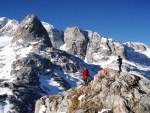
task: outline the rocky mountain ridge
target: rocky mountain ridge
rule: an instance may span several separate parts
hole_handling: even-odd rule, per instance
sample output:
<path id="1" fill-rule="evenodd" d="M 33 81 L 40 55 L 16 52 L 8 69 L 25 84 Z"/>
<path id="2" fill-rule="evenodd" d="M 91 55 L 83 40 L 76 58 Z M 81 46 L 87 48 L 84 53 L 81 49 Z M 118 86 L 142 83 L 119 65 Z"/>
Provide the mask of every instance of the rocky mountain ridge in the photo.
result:
<path id="1" fill-rule="evenodd" d="M 130 73 L 119 73 L 115 70 L 112 70 L 108 68 L 105 68 L 94 76 L 94 80 L 87 86 L 83 86 L 73 89 L 69 90 L 64 96 L 60 95 L 48 96 L 43 97 L 37 101 L 35 109 L 35 113 L 38 113 L 43 110 L 43 112 L 48 113 L 58 113 L 62 112 L 71 113 L 96 113 L 101 111 L 105 108 L 105 112 L 110 113 L 150 113 L 150 102 L 149 104 L 150 98 L 150 81 L 148 80 L 141 80 L 139 76 L 128 74 Z"/>
<path id="2" fill-rule="evenodd" d="M 47 23 L 40 21 L 37 16 L 33 15 L 29 15 L 20 23 L 11 29 L 15 29 L 11 36 L 13 39 L 8 41 L 12 42 L 11 43 L 2 47 L 0 50 L 0 82 L 0 97 L 2 97 L 0 104 L 0 112 L 5 113 L 9 112 L 16 113 L 33 113 L 34 111 L 35 102 L 41 97 L 47 95 L 60 94 L 64 94 L 68 89 L 83 85 L 82 74 L 83 68 L 87 68 L 90 72 L 91 76 L 94 76 L 97 72 L 103 68 L 108 67 L 117 70 L 117 66 L 116 59 L 118 55 L 122 56 L 123 60 L 123 72 L 128 72 L 139 76 L 142 78 L 149 78 L 150 72 L 150 56 L 148 53 L 150 49 L 149 47 L 143 44 L 132 43 L 122 44 L 116 41 L 109 39 L 105 38 L 97 33 L 87 30 L 82 30 L 76 27 L 68 28 L 63 32 L 55 28 Z M 9 38 L 9 33 L 6 33 L 1 36 Z M 7 21 L 0 25 L 6 26 Z M 6 19 L 0 19 L 1 21 Z M 0 30 L 3 28 L 1 26 Z"/>
<path id="3" fill-rule="evenodd" d="M 98 55 L 96 56 L 101 56 L 102 53 L 102 56 L 110 56 L 112 55 L 117 56 L 119 55 L 123 57 L 124 58 L 126 58 L 126 52 L 124 47 L 121 43 L 117 42 L 116 42 L 112 40 L 107 39 L 95 32 L 89 31 L 84 31 L 76 27 L 71 27 L 73 28 L 67 28 L 64 33 L 64 43 L 65 41 L 64 47 L 67 52 L 73 55 L 76 55 L 82 59 L 85 59 L 85 57 L 88 63 L 98 62 L 95 60 L 100 60 L 103 58 L 96 59 L 92 56 Z"/>

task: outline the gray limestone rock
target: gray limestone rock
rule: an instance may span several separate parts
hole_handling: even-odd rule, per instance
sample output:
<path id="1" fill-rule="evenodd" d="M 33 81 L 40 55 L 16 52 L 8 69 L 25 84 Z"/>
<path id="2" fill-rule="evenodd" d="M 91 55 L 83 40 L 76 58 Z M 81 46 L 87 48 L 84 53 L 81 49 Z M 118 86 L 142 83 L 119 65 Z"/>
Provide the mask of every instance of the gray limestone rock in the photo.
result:
<path id="1" fill-rule="evenodd" d="M 64 43 L 65 41 L 64 48 L 65 48 L 64 50 L 73 55 L 75 55 L 81 58 L 82 59 L 87 59 L 85 60 L 89 63 L 97 62 L 101 60 L 108 60 L 110 56 L 119 56 L 119 54 L 122 58 L 126 58 L 126 51 L 124 45 L 118 42 L 114 41 L 110 39 L 107 39 L 98 34 L 98 33 L 90 31 L 84 31 L 76 27 L 71 27 L 73 28 L 67 28 L 64 33 Z"/>
<path id="2" fill-rule="evenodd" d="M 74 55 L 75 55 L 83 59 L 84 59 L 86 54 L 88 41 L 89 40 L 87 34 L 87 32 L 86 31 L 82 31 L 82 30 L 76 27 L 72 27 L 74 28 L 67 28 L 64 33 L 64 37 L 65 47 L 67 49 L 66 51 L 71 54 Z"/>

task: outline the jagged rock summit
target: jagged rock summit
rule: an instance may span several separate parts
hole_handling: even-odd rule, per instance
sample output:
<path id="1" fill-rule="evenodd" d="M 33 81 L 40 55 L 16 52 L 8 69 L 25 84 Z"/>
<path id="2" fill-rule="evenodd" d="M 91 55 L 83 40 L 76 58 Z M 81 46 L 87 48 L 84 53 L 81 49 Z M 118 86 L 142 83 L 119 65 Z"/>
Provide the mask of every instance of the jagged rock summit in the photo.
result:
<path id="1" fill-rule="evenodd" d="M 12 43 L 20 39 L 24 40 L 25 42 L 40 41 L 47 45 L 47 46 L 51 47 L 52 45 L 50 41 L 50 39 L 46 30 L 39 19 L 38 18 L 38 17 L 32 14 L 30 15 L 29 15 L 20 23 L 18 28 L 12 41 Z"/>
<path id="2" fill-rule="evenodd" d="M 73 89 L 69 90 L 68 93 L 63 96 L 60 95 L 48 96 L 43 97 L 37 101 L 35 109 L 35 113 L 40 113 L 38 112 L 44 110 L 44 113 L 57 113 L 61 112 L 74 113 L 97 113 L 97 112 L 105 109 L 108 113 L 150 113 L 150 81 L 146 79 L 142 79 L 139 77 L 135 75 L 127 73 L 118 73 L 117 71 L 107 68 L 106 68 L 96 74 L 93 81 L 87 86 L 83 86 Z"/>

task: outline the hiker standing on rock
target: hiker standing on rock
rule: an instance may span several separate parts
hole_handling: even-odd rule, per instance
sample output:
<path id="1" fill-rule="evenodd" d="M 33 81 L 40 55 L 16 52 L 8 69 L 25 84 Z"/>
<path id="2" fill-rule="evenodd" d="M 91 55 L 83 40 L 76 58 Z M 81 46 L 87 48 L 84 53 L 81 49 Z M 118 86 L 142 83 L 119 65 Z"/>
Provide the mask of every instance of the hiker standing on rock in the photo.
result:
<path id="1" fill-rule="evenodd" d="M 117 61 L 119 65 L 119 72 L 118 70 L 119 73 L 122 72 L 121 65 L 122 67 L 122 59 L 119 55 Z"/>
<path id="2" fill-rule="evenodd" d="M 86 87 L 88 84 L 88 77 L 90 76 L 89 71 L 85 68 L 83 71 L 83 77 L 85 84 Z"/>

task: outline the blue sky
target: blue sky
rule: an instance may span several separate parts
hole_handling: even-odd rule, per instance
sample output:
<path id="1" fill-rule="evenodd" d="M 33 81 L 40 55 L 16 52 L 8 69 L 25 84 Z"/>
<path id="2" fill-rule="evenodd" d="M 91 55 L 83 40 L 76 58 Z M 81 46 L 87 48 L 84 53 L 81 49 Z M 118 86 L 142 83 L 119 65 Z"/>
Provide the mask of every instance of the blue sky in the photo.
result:
<path id="1" fill-rule="evenodd" d="M 29 14 L 36 14 L 39 18 L 41 20 L 47 22 L 51 24 L 56 28 L 61 30 L 65 30 L 68 27 L 78 26 L 80 28 L 84 30 L 91 30 L 97 32 L 103 36 L 107 38 L 111 38 L 120 42 L 126 42 L 130 41 L 135 42 L 141 42 L 150 45 L 150 0 L 1 0 L 0 3 L 1 3 L 0 12 L 0 17 L 6 17 L 20 21 L 26 16 Z"/>

